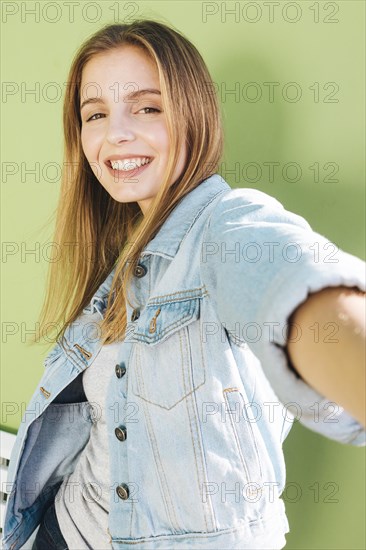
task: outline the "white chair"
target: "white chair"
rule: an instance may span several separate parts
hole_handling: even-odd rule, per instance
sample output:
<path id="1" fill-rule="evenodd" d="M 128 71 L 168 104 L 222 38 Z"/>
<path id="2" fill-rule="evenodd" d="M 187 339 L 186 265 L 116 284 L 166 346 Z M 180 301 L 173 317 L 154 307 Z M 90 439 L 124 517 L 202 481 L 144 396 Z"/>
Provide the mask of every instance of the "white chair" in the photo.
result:
<path id="1" fill-rule="evenodd" d="M 6 506 L 6 501 L 7 495 L 10 491 L 8 487 L 6 486 L 9 461 L 11 453 L 16 437 L 16 435 L 2 430 L 0 430 L 0 526 L 1 530 L 0 537 L 0 543 L 2 549 L 2 532 L 4 523 Z M 21 550 L 30 550 L 32 547 L 38 528 L 37 528 L 32 535 L 24 545 Z"/>
<path id="2" fill-rule="evenodd" d="M 8 467 L 11 451 L 13 447 L 16 437 L 17 436 L 13 434 L 2 430 L 0 432 L 0 529 L 1 527 L 0 543 L 2 539 L 2 533 L 4 522 L 5 515 L 6 501 L 8 491 L 6 486 L 7 478 Z"/>

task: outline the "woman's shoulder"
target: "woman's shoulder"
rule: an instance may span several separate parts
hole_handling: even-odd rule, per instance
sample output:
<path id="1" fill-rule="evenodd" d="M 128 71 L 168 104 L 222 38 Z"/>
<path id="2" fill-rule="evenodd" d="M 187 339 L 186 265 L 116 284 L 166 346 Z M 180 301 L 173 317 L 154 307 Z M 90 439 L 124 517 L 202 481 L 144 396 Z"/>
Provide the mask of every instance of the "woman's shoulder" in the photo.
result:
<path id="1" fill-rule="evenodd" d="M 241 216 L 254 210 L 263 210 L 267 213 L 272 210 L 281 213 L 285 212 L 283 204 L 276 198 L 270 194 L 255 188 L 247 187 L 237 187 L 231 188 L 220 174 L 216 174 L 210 178 L 212 184 L 205 189 L 211 190 L 216 186 L 218 190 L 218 195 L 212 206 L 209 210 L 212 218 L 216 216 Z"/>
<path id="2" fill-rule="evenodd" d="M 275 197 L 263 191 L 254 188 L 242 187 L 237 188 L 233 188 L 220 195 L 210 213 L 208 226 L 216 225 L 220 230 L 220 226 L 227 226 L 233 224 L 253 224 L 257 223 L 276 224 L 291 224 L 299 226 L 305 229 L 310 229 L 308 222 L 300 215 L 286 209 L 282 203 Z"/>
<path id="3" fill-rule="evenodd" d="M 284 209 L 284 208 L 281 202 L 273 196 L 263 191 L 254 188 L 244 187 L 239 187 L 237 188 L 232 188 L 222 195 L 221 196 L 221 200 L 218 201 L 217 206 L 223 209 L 245 205 L 250 205 L 267 206 L 279 209 Z"/>

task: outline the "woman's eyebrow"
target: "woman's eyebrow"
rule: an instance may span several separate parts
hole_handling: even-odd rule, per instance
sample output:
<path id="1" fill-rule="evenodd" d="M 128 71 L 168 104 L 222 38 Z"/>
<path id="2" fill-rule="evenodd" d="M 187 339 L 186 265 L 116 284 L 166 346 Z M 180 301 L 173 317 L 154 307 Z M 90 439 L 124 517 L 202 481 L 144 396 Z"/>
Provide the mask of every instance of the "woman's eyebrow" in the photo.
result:
<path id="1" fill-rule="evenodd" d="M 152 94 L 161 96 L 160 90 L 151 88 L 146 88 L 148 89 L 136 90 L 131 92 L 124 97 L 123 102 L 131 102 L 131 100 L 136 99 L 143 95 Z M 81 111 L 83 107 L 89 104 L 104 104 L 104 100 L 100 97 L 96 97 L 92 98 L 88 98 L 81 103 L 80 110 Z"/>

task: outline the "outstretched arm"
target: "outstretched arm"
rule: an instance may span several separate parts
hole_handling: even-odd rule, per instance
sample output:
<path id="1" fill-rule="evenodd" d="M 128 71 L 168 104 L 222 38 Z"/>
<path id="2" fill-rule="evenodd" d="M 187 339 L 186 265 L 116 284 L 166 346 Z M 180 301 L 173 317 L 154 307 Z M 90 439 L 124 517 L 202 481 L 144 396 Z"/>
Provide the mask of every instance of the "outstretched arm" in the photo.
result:
<path id="1" fill-rule="evenodd" d="M 340 287 L 328 287 L 310 295 L 294 312 L 291 317 L 287 351 L 295 369 L 306 382 L 325 396 L 340 405 L 355 418 L 366 427 L 366 376 L 365 353 L 366 326 L 365 315 L 366 308 L 365 293 L 353 288 Z"/>
<path id="2" fill-rule="evenodd" d="M 296 418 L 305 426 L 316 432 L 341 443 L 359 446 L 366 444 L 366 435 L 363 392 L 365 373 L 362 358 L 365 335 L 365 322 L 362 317 L 366 287 L 364 261 L 344 251 L 313 230 L 305 219 L 287 210 L 274 198 L 253 188 L 233 189 L 224 195 L 213 209 L 202 236 L 201 272 L 202 282 L 206 287 L 219 322 L 224 325 L 232 346 L 246 344 L 260 362 L 262 369 L 279 401 L 291 410 L 294 405 Z M 303 326 L 301 338 L 292 338 L 289 328 L 292 319 Z M 255 334 L 247 328 L 254 327 Z"/>

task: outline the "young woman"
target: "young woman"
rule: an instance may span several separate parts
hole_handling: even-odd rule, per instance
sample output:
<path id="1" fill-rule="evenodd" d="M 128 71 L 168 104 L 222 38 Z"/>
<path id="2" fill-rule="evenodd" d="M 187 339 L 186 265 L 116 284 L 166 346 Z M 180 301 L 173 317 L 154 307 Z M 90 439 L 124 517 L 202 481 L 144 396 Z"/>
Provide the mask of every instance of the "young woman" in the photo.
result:
<path id="1" fill-rule="evenodd" d="M 342 443 L 365 445 L 363 371 L 365 264 L 358 258 L 338 249 L 329 260 L 329 243 L 301 217 L 286 210 L 275 198 L 254 189 L 232 189 L 217 173 L 224 143 L 219 108 L 208 71 L 197 49 L 177 31 L 157 21 L 140 20 L 128 25 L 106 25 L 81 46 L 71 66 L 64 105 L 65 164 L 54 239 L 64 252 L 59 262 L 51 263 L 48 291 L 42 314 L 42 329 L 55 322 L 59 328 L 55 345 L 46 358 L 44 372 L 21 423 L 8 469 L 12 491 L 8 496 L 3 543 L 8 550 L 20 549 L 40 525 L 32 549 L 136 548 L 143 549 L 225 549 L 284 548 L 289 527 L 281 497 L 286 481 L 282 445 L 296 417 L 311 429 Z M 321 337 L 315 344 L 310 328 L 318 322 Z"/>

